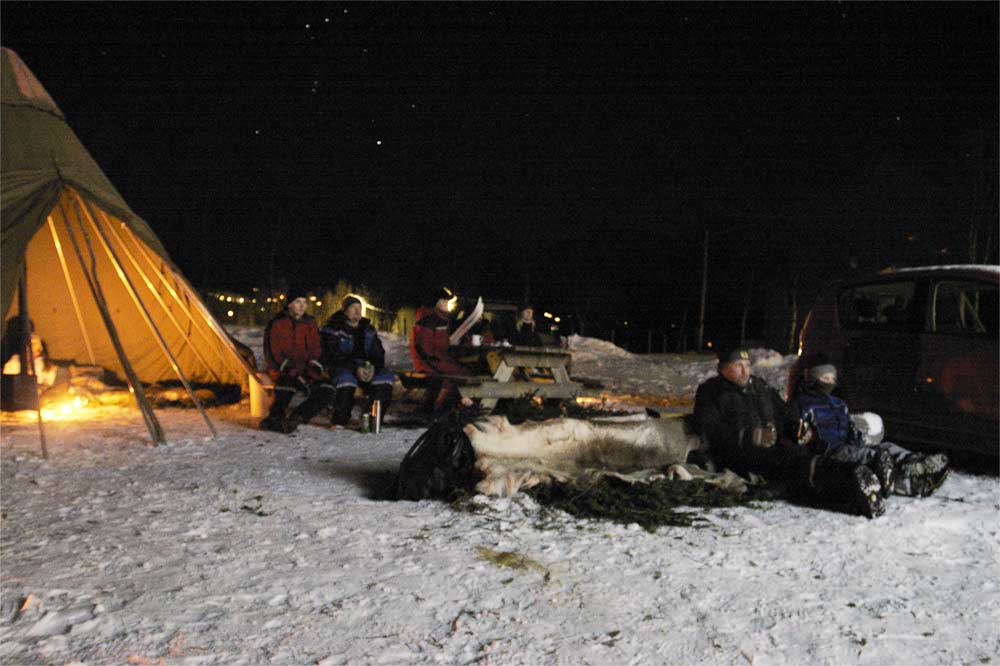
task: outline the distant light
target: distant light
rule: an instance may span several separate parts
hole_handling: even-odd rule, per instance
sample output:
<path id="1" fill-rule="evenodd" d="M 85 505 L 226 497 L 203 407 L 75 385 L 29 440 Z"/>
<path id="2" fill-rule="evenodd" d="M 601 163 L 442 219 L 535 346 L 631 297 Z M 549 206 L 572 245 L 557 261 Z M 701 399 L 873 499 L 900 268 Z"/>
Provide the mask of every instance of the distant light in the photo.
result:
<path id="1" fill-rule="evenodd" d="M 707 349 L 708 348 L 712 348 L 713 347 L 713 343 L 710 341 L 709 340 L 706 344 Z"/>
<path id="2" fill-rule="evenodd" d="M 227 317 L 233 317 L 234 315 L 234 311 L 232 310 L 227 311 Z"/>
<path id="3" fill-rule="evenodd" d="M 244 297 L 240 297 L 236 300 L 239 304 L 243 304 L 245 302 L 245 298 Z"/>
<path id="4" fill-rule="evenodd" d="M 311 301 L 316 301 L 316 297 L 315 295 L 311 295 L 307 298 Z"/>
<path id="5" fill-rule="evenodd" d="M 322 306 L 322 301 L 316 301 L 316 306 Z"/>
<path id="6" fill-rule="evenodd" d="M 257 303 L 257 299 L 253 298 L 252 300 L 251 298 L 251 303 L 255 304 Z"/>
<path id="7" fill-rule="evenodd" d="M 546 318 L 553 318 L 553 316 L 551 313 L 547 312 L 543 312 L 543 316 Z"/>
<path id="8" fill-rule="evenodd" d="M 557 316 L 555 317 L 554 318 L 554 322 L 559 323 L 561 322 L 561 318 Z"/>
<path id="9" fill-rule="evenodd" d="M 380 140 L 376 140 L 376 145 L 382 146 L 382 141 Z"/>
<path id="10" fill-rule="evenodd" d="M 219 300 L 221 301 L 225 301 L 225 296 L 220 294 L 219 296 Z"/>
<path id="11" fill-rule="evenodd" d="M 234 299 L 230 296 L 226 297 L 226 299 L 227 302 L 232 302 L 233 300 Z"/>

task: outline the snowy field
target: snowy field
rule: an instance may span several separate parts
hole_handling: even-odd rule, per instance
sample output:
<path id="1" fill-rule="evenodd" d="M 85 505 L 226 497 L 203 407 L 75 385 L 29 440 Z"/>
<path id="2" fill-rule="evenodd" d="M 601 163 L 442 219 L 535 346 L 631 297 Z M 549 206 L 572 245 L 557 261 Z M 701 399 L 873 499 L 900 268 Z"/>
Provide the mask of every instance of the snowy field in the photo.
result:
<path id="1" fill-rule="evenodd" d="M 49 461 L 41 460 L 35 424 L 5 416 L 0 449 L 0 576 L 0 664 L 43 664 L 975 664 L 1000 663 L 999 486 L 996 478 L 954 473 L 935 496 L 922 500 L 893 497 L 884 516 L 875 520 L 777 502 L 748 508 L 710 510 L 702 528 L 661 528 L 656 533 L 542 510 L 528 498 L 480 500 L 476 512 L 459 512 L 436 502 L 398 503 L 376 500 L 420 430 L 387 429 L 377 436 L 307 425 L 292 437 L 256 431 L 244 405 L 211 409 L 220 437 L 213 442 L 195 410 L 159 410 L 170 445 L 152 449 L 137 411 L 118 407 L 100 407 L 96 419 L 48 423 Z M 687 400 L 700 380 L 714 373 L 714 363 L 698 357 L 651 362 L 595 340 L 573 339 L 574 374 L 600 379 L 620 392 Z M 775 354 L 755 351 L 756 370 L 781 376 L 788 362 Z M 405 358 L 404 341 L 391 340 L 389 359 Z"/>

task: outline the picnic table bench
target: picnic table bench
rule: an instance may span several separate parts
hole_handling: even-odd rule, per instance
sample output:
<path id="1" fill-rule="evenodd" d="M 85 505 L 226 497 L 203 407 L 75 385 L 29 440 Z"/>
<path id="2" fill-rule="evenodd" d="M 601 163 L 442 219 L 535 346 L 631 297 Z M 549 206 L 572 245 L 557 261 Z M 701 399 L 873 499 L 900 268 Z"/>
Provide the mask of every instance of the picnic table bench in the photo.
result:
<path id="1" fill-rule="evenodd" d="M 494 409 L 498 400 L 534 396 L 546 399 L 571 399 L 585 391 L 584 385 L 571 379 L 567 368 L 572 354 L 557 347 L 485 346 L 451 347 L 452 357 L 477 374 L 469 375 L 436 375 L 455 383 L 462 397 L 477 398 L 484 409 Z M 404 388 L 425 388 L 431 377 L 421 372 L 400 373 L 400 380 Z"/>
<path id="2" fill-rule="evenodd" d="M 517 398 L 533 395 L 546 399 L 572 399 L 585 387 L 569 377 L 568 366 L 572 354 L 558 347 L 484 346 L 480 347 L 457 347 L 452 349 L 454 358 L 475 371 L 490 373 L 477 375 L 475 381 L 459 383 L 459 391 L 463 397 L 478 398 L 485 409 L 493 409 L 499 399 Z"/>

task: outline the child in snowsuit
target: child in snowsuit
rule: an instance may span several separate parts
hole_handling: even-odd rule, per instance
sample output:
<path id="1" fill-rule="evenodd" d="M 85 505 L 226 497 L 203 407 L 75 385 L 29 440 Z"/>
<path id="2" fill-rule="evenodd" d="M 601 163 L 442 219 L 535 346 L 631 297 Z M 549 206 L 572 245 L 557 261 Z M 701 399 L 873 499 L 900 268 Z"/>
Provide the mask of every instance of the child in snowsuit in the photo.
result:
<path id="1" fill-rule="evenodd" d="M 839 460 L 867 465 L 878 471 L 884 497 L 891 493 L 921 497 L 930 495 L 944 482 L 949 473 L 947 457 L 942 454 L 926 455 L 912 452 L 889 442 L 869 446 L 851 418 L 846 403 L 832 394 L 837 382 L 837 371 L 834 365 L 822 364 L 811 367 L 790 402 L 804 425 L 812 430 L 812 440 L 808 443 L 815 453 Z M 887 457 L 891 462 L 890 468 L 877 464 L 877 460 L 885 461 Z"/>

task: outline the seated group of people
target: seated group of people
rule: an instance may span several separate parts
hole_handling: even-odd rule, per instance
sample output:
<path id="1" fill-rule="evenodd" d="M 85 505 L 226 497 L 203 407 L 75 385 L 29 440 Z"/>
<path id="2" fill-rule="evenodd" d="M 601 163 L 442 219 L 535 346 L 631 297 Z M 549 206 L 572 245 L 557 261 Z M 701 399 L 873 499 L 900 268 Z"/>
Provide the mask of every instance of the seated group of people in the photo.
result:
<path id="1" fill-rule="evenodd" d="M 293 289 L 288 292 L 286 308 L 268 323 L 264 336 L 264 352 L 267 373 L 275 384 L 274 398 L 268 414 L 259 424 L 262 429 L 290 433 L 333 404 L 332 426 L 343 426 L 349 424 L 356 390 L 360 387 L 369 399 L 381 401 L 383 415 L 391 402 L 395 375 L 385 367 L 385 351 L 376 331 L 369 320 L 363 317 L 361 301 L 353 296 L 345 298 L 340 309 L 320 329 L 313 317 L 306 313 L 308 301 L 304 291 Z M 306 398 L 289 413 L 289 407 L 295 394 L 300 391 L 306 392 Z"/>
<path id="2" fill-rule="evenodd" d="M 395 374 L 385 367 L 385 350 L 374 326 L 364 316 L 361 301 L 353 296 L 346 297 L 340 309 L 321 328 L 307 311 L 308 300 L 304 291 L 292 288 L 288 293 L 285 308 L 267 326 L 264 337 L 264 353 L 268 376 L 275 382 L 275 396 L 268 415 L 259 423 L 262 429 L 291 433 L 333 404 L 332 426 L 345 426 L 350 422 L 356 389 L 360 388 L 369 400 L 381 402 L 383 419 L 391 402 Z M 451 312 L 448 305 L 455 295 L 442 287 L 430 293 L 417 312 L 410 348 L 415 370 L 426 375 L 428 388 L 420 411 L 430 417 L 441 415 L 460 403 L 471 404 L 460 396 L 455 379 L 472 373 L 453 357 L 450 351 Z M 510 340 L 515 345 L 540 345 L 541 341 L 534 329 L 533 308 L 522 306 Z M 306 392 L 306 398 L 289 413 L 290 405 L 296 392 Z M 494 341 L 488 334 L 484 342 Z"/>
<path id="3" fill-rule="evenodd" d="M 730 469 L 743 476 L 758 475 L 771 482 L 783 484 L 804 496 L 847 506 L 870 518 L 884 513 L 886 498 L 892 493 L 914 496 L 929 496 L 943 483 L 949 472 L 947 458 L 942 454 L 926 455 L 912 452 L 888 442 L 868 443 L 850 417 L 847 405 L 832 393 L 837 384 L 837 370 L 832 364 L 817 364 L 808 369 L 806 377 L 798 384 L 788 403 L 760 378 L 752 375 L 749 354 L 744 348 L 720 352 L 718 375 L 704 382 L 697 390 L 694 412 L 695 426 L 717 467 Z"/>

